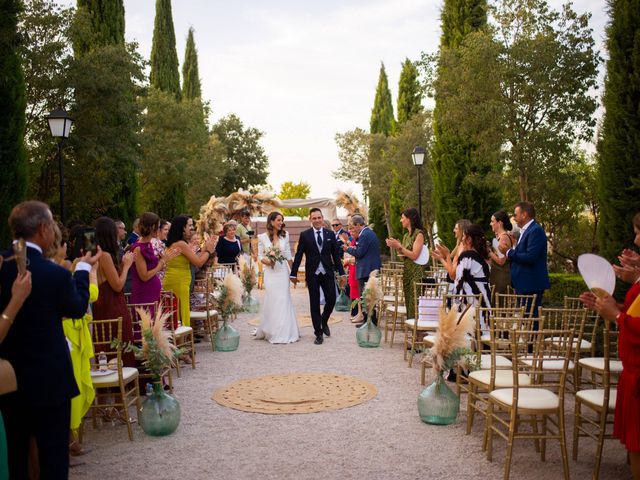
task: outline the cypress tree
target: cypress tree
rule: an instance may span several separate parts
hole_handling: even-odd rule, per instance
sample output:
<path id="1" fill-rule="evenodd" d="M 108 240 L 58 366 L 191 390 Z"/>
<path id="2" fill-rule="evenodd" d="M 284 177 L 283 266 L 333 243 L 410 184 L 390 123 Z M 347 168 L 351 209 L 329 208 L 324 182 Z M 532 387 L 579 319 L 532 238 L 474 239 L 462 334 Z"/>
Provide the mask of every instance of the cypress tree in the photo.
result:
<path id="1" fill-rule="evenodd" d="M 397 107 L 398 124 L 403 124 L 415 114 L 422 111 L 422 94 L 418 79 L 418 72 L 416 66 L 407 58 L 403 63 L 399 83 Z"/>
<path id="2" fill-rule="evenodd" d="M 396 124 L 394 116 L 392 99 L 384 64 L 381 65 L 374 103 L 371 114 L 370 123 L 370 134 L 382 134 L 386 136 L 394 135 Z M 374 230 L 379 238 L 386 238 L 389 234 L 386 224 L 386 218 L 384 204 L 377 199 L 375 195 L 370 198 L 369 215 L 369 221 L 374 224 Z M 380 185 L 376 185 L 376 179 L 371 177 L 372 187 L 373 191 L 384 187 Z M 386 250 L 386 246 L 382 243 L 382 248 Z M 388 199 L 387 201 L 387 212 L 388 210 Z"/>
<path id="3" fill-rule="evenodd" d="M 628 247 L 633 244 L 633 231 L 631 225 L 631 219 L 640 209 L 640 43 L 638 35 L 640 28 L 640 9 L 636 0 L 609 0 L 610 23 L 607 28 L 607 48 L 609 55 L 603 100 L 606 113 L 603 121 L 601 137 L 598 145 L 599 163 L 598 191 L 600 199 L 600 221 L 598 227 L 598 234 L 601 252 L 606 257 L 613 260 L 623 248 Z"/>
<path id="4" fill-rule="evenodd" d="M 157 89 L 174 94 L 177 100 L 181 99 L 180 83 L 178 61 L 175 35 L 172 16 L 171 0 L 156 0 L 156 10 L 151 55 L 150 84 Z"/>
<path id="5" fill-rule="evenodd" d="M 189 30 L 186 44 L 184 60 L 182 70 L 182 78 L 183 82 L 182 91 L 182 95 L 184 98 L 194 100 L 201 99 L 202 95 L 201 90 L 201 83 L 199 75 L 197 50 L 195 44 L 193 32 L 194 32 L 192 26 Z"/>
<path id="6" fill-rule="evenodd" d="M 464 217 L 488 228 L 489 217 L 500 207 L 500 194 L 498 188 L 481 181 L 491 171 L 492 167 L 475 158 L 473 145 L 468 141 L 447 130 L 440 122 L 441 118 L 438 106 L 438 91 L 436 91 L 436 107 L 434 111 L 434 144 L 432 148 L 430 165 L 433 181 L 433 189 L 438 235 L 445 243 L 452 245 L 455 241 L 452 231 L 456 221 Z M 487 0 L 445 0 L 441 16 L 442 30 L 440 50 L 457 48 L 468 34 L 485 28 L 487 21 Z M 447 73 L 440 70 L 439 75 Z"/>
<path id="7" fill-rule="evenodd" d="M 26 95 L 24 77 L 17 49 L 18 45 L 17 22 L 19 13 L 22 7 L 22 2 L 18 0 L 6 0 L 0 3 L 0 92 L 0 110 L 2 114 L 0 125 L 0 189 L 0 242 L 4 247 L 10 239 L 10 233 L 7 221 L 10 212 L 14 205 L 24 199 L 26 188 L 26 153 L 24 144 Z"/>
<path id="8" fill-rule="evenodd" d="M 89 13 L 91 29 L 91 38 L 79 38 L 74 47 L 77 53 L 85 53 L 91 49 L 98 46 L 117 45 L 124 45 L 125 41 L 125 12 L 123 0 L 77 0 L 78 10 L 83 10 Z"/>

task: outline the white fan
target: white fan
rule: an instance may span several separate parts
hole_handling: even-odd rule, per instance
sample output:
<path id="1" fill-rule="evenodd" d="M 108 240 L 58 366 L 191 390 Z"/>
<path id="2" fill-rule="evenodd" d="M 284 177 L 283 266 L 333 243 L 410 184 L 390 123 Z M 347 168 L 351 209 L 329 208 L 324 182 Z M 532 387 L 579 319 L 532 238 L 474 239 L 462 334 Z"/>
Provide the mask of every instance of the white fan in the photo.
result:
<path id="1" fill-rule="evenodd" d="M 588 253 L 578 256 L 578 268 L 585 282 L 589 288 L 596 296 L 601 297 L 605 294 L 612 295 L 614 291 L 616 282 L 615 273 L 611 264 L 604 258 L 593 254 Z"/>
<path id="2" fill-rule="evenodd" d="M 415 264 L 421 265 L 425 265 L 428 263 L 429 259 L 429 250 L 428 245 L 424 244 L 420 253 L 417 258 L 413 260 Z"/>

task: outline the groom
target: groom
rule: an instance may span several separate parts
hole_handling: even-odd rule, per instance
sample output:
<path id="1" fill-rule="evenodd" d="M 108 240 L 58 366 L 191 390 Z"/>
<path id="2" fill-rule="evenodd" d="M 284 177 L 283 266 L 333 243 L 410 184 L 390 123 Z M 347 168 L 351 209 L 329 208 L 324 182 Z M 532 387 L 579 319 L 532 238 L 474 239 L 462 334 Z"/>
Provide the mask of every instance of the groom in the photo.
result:
<path id="1" fill-rule="evenodd" d="M 311 208 L 310 215 L 311 228 L 302 232 L 298 241 L 298 245 L 290 275 L 290 282 L 297 284 L 297 272 L 304 254 L 306 258 L 305 265 L 305 273 L 310 302 L 310 310 L 316 338 L 314 342 L 317 346 L 323 343 L 323 335 L 330 336 L 328 322 L 336 301 L 336 291 L 334 275 L 334 270 L 338 271 L 341 277 L 341 284 L 347 279 L 340 259 L 340 253 L 334 232 L 324 227 L 323 214 L 319 208 Z M 325 299 L 325 306 L 321 315 L 320 308 L 320 288 L 322 288 Z"/>

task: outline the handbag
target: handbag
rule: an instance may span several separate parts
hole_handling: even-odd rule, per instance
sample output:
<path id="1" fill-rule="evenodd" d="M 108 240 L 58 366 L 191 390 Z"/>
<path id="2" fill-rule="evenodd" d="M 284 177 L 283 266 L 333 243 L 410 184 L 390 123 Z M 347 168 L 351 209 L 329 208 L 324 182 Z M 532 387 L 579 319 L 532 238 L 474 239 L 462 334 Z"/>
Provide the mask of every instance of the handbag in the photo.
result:
<path id="1" fill-rule="evenodd" d="M 0 395 L 9 393 L 17 391 L 17 381 L 14 369 L 9 361 L 4 359 L 0 359 Z"/>

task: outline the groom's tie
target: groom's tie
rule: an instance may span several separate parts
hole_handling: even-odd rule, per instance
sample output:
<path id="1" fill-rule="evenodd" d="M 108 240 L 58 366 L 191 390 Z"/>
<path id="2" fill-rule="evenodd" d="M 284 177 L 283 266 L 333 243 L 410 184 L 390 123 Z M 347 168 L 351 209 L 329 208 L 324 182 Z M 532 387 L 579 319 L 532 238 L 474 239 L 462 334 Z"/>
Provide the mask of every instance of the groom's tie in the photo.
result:
<path id="1" fill-rule="evenodd" d="M 321 235 L 321 231 L 318 231 L 316 232 L 317 236 L 317 242 L 320 249 L 322 248 L 322 243 L 323 243 Z"/>

